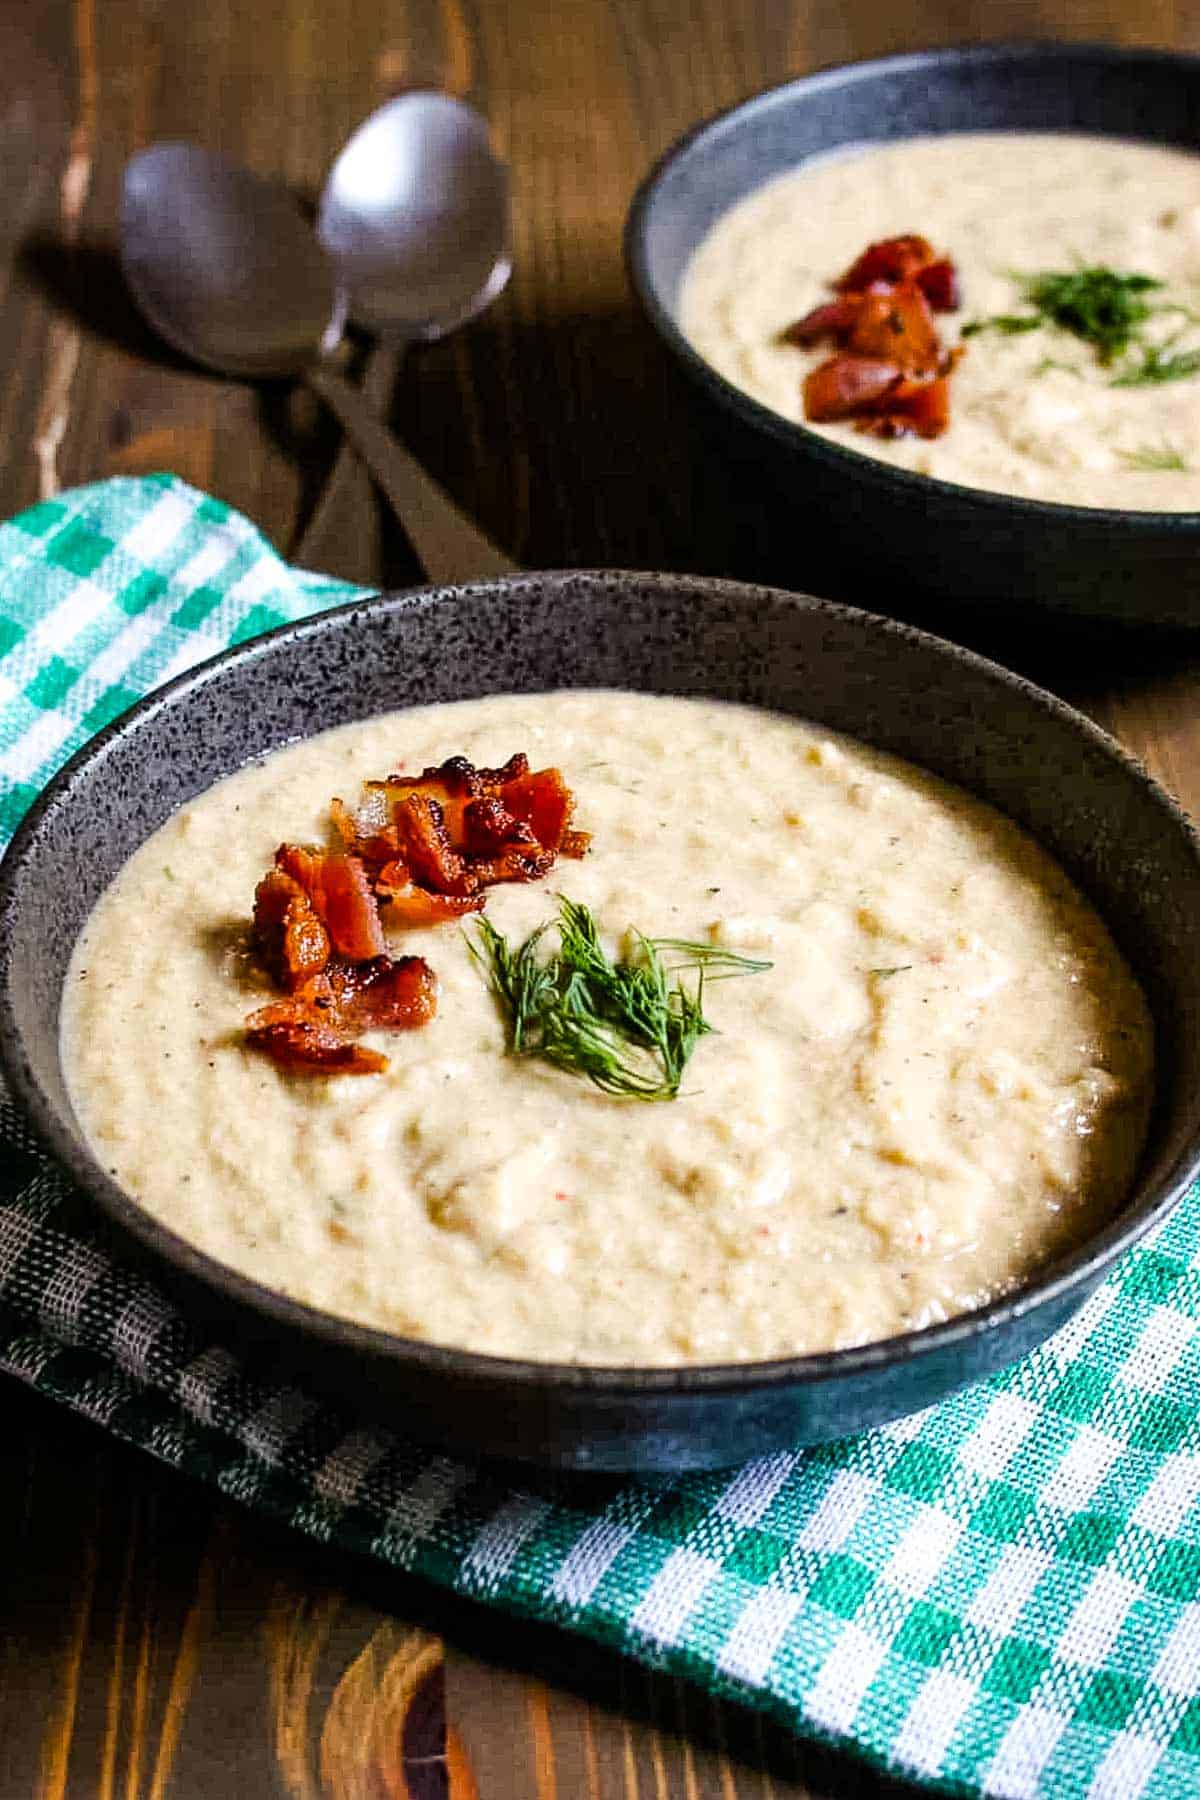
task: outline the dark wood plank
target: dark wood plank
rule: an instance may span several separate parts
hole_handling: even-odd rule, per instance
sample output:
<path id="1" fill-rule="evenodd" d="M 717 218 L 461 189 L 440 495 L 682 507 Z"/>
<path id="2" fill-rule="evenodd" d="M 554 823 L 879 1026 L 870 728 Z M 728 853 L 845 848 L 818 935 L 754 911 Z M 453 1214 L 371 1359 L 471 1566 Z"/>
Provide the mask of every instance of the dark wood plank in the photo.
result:
<path id="1" fill-rule="evenodd" d="M 429 466 L 505 547 L 530 564 L 594 563 L 701 570 L 796 582 L 788 506 L 729 461 L 630 306 L 619 252 L 622 215 L 647 164 L 690 122 L 757 87 L 818 64 L 925 43 L 1037 33 L 1200 45 L 1200 21 L 1165 0 L 1131 11 L 1107 0 L 916 0 L 906 11 L 863 0 L 833 8 L 776 0 L 575 0 L 569 11 L 541 0 L 209 0 L 23 0 L 0 17 L 0 510 L 99 475 L 171 468 L 245 509 L 283 549 L 296 542 L 331 463 L 337 435 L 303 396 L 228 384 L 181 365 L 139 322 L 121 288 L 113 247 L 123 160 L 154 137 L 190 136 L 282 179 L 311 201 L 343 137 L 376 103 L 407 86 L 442 85 L 482 105 L 514 170 L 516 271 L 509 293 L 469 331 L 411 356 L 393 401 L 392 419 Z M 317 1800 L 789 1800 L 899 1794 L 860 1769 L 568 1639 L 524 1628 L 307 1544 L 244 1513 L 15 1388 L 4 1388 L 5 1478 L 0 1484 L 0 1793 L 67 1800 L 197 1800 L 248 1794 Z M 1016 631 L 1003 650 L 1110 722 L 1190 806 L 1200 804 L 1200 714 L 1195 653 L 1097 649 Z M 363 517 L 360 492 L 331 541 L 329 567 L 361 579 L 399 584 L 414 572 L 401 532 Z"/>
<path id="2" fill-rule="evenodd" d="M 867 1780 L 852 1763 L 796 1744 L 787 1734 L 547 1629 L 524 1628 L 355 1560 L 317 1548 L 226 1503 L 73 1417 L 53 1413 L 24 1390 L 6 1390 L 7 1481 L 0 1490 L 0 1522 L 8 1549 L 0 1596 L 0 1793 L 64 1797 L 276 1795 L 303 1800 L 474 1800 L 474 1796 L 588 1796 L 588 1800 L 762 1800 L 858 1794 L 889 1800 L 903 1790 Z"/>

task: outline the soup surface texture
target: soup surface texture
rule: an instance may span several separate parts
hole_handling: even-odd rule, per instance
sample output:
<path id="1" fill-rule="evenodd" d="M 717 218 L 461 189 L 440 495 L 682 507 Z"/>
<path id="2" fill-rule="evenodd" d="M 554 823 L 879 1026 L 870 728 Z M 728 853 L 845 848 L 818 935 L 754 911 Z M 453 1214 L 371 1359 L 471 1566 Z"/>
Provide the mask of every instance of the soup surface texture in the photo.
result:
<path id="1" fill-rule="evenodd" d="M 225 1264 L 326 1311 L 419 1338 L 533 1359 L 653 1365 L 767 1358 L 881 1338 L 979 1305 L 1088 1232 L 1122 1200 L 1143 1137 L 1151 1079 L 1151 1030 L 1143 998 L 1099 919 L 1044 853 L 1002 816 L 918 770 L 784 716 L 720 703 L 609 692 L 489 697 L 370 720 L 285 749 L 187 804 L 137 851 L 97 906 L 74 952 L 61 1025 L 73 1102 L 99 1157 L 143 1207 Z M 458 923 L 396 935 L 393 951 L 425 955 L 441 979 L 439 1014 L 426 1028 L 367 1039 L 391 1058 L 387 1072 L 367 1078 L 290 1076 L 244 1046 L 243 1020 L 265 996 L 246 946 L 251 894 L 280 840 L 326 841 L 331 797 L 355 798 L 358 780 L 463 754 L 479 765 L 500 764 L 514 749 L 560 769 L 577 796 L 575 823 L 595 836 L 584 861 L 560 861 L 543 883 L 489 889 L 486 917 L 514 943 L 553 915 L 559 892 L 589 905 L 614 952 L 627 930 L 714 943 L 772 963 L 768 972 L 705 984 L 703 1006 L 715 1030 L 699 1042 L 673 1102 L 610 1099 L 579 1076 L 507 1054 L 504 1022 Z"/>
<path id="2" fill-rule="evenodd" d="M 800 349 L 779 341 L 781 331 L 831 296 L 830 286 L 872 241 L 918 232 L 958 267 L 962 305 L 936 319 L 944 344 L 955 345 L 965 324 L 1030 315 L 1023 278 L 1090 268 L 1151 277 L 1164 285 L 1137 296 L 1154 309 L 1126 353 L 1106 366 L 1090 343 L 1055 325 L 1013 330 L 992 326 L 971 336 L 951 379 L 950 424 L 939 439 L 885 439 L 862 434 L 850 423 L 812 424 L 809 428 L 860 453 L 967 486 L 1090 507 L 1174 511 L 1200 510 L 1200 299 L 1200 157 L 1174 148 L 1069 134 L 979 133 L 922 138 L 831 155 L 766 184 L 720 218 L 686 270 L 679 302 L 679 325 L 696 350 L 734 385 L 796 423 L 805 423 L 801 389 L 805 374 L 830 354 L 829 344 Z M 1146 346 L 1158 352 L 1155 378 L 1125 382 L 1142 367 Z M 1182 371 L 1182 378 L 1161 379 L 1169 356 Z"/>

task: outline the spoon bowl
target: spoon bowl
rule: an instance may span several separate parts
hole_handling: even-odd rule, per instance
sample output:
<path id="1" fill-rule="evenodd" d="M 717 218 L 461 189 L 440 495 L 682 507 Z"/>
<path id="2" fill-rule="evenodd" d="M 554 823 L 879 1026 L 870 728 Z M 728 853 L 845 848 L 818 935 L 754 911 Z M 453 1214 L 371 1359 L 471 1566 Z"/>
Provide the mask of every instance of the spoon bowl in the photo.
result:
<path id="1" fill-rule="evenodd" d="M 337 286 L 332 262 L 285 189 L 193 144 L 165 141 L 134 155 L 126 168 L 121 211 L 121 261 L 126 279 L 145 316 L 174 348 L 219 372 L 258 378 L 298 375 L 312 360 L 335 319 Z"/>
<path id="2" fill-rule="evenodd" d="M 435 91 L 404 94 L 376 110 L 350 138 L 330 172 L 318 212 L 318 236 L 335 264 L 339 289 L 351 318 L 375 334 L 409 341 L 437 339 L 476 315 L 502 291 L 511 273 L 509 171 L 492 152 L 486 120 L 467 103 Z"/>

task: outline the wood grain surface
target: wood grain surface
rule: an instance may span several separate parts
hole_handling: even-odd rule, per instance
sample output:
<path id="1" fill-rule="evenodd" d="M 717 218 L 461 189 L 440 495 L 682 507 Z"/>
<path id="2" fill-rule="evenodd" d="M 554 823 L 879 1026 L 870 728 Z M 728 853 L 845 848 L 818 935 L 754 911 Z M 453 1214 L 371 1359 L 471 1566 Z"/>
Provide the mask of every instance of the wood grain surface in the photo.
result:
<path id="1" fill-rule="evenodd" d="M 122 290 L 112 248 L 121 171 L 128 154 L 157 137 L 188 136 L 282 179 L 311 201 L 343 138 L 376 103 L 409 86 L 443 86 L 483 106 L 514 172 L 515 276 L 505 298 L 467 332 L 409 357 L 390 410 L 406 440 L 503 547 L 524 562 L 692 569 L 799 583 L 804 568 L 783 507 L 716 451 L 629 302 L 619 253 L 623 211 L 644 168 L 690 122 L 758 87 L 830 61 L 973 37 L 1056 35 L 1199 46 L 1200 17 L 1162 0 L 1132 10 L 1114 0 L 914 0 L 904 9 L 856 0 L 342 0 L 0 0 L 0 513 L 104 474 L 171 469 L 247 511 L 285 553 L 300 540 L 338 446 L 333 428 L 296 392 L 229 385 L 181 364 L 140 325 Z M 900 1794 L 861 1769 L 556 1636 L 528 1630 L 279 1533 L 9 1384 L 0 1389 L 0 1800 L 693 1800 L 783 1800 Z M 1023 630 L 993 645 L 1112 724 L 1189 806 L 1200 804 L 1200 664 L 1190 647 L 1102 647 Z M 324 538 L 332 571 L 368 582 L 403 584 L 414 571 L 403 537 L 359 488 Z M 938 622 L 964 638 L 982 635 L 966 614 Z"/>

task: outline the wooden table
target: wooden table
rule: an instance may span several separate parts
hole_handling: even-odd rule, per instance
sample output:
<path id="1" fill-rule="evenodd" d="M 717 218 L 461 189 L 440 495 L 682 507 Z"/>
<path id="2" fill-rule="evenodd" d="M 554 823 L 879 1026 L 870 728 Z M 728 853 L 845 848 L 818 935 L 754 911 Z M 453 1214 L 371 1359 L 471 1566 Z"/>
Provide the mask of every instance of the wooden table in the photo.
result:
<path id="1" fill-rule="evenodd" d="M 758 0 L 9 0 L 0 23 L 0 513 L 103 474 L 171 469 L 244 509 L 287 552 L 311 510 L 335 450 L 335 434 L 296 394 L 228 385 L 179 364 L 138 324 L 122 291 L 111 248 L 123 161 L 152 138 L 191 137 L 314 195 L 341 140 L 371 107 L 407 85 L 442 85 L 485 107 L 516 178 L 515 276 L 506 298 L 466 334 L 411 358 L 393 412 L 415 450 L 508 550 L 527 564 L 602 564 L 703 570 L 800 583 L 786 521 L 695 432 L 677 384 L 630 305 L 619 259 L 622 214 L 641 171 L 687 124 L 755 88 L 822 63 L 977 35 L 1122 36 L 1195 48 L 1200 28 L 1166 0 L 1132 10 L 1114 0 L 916 0 L 915 7 Z M 898 1793 L 859 1770 L 555 1636 L 537 1634 L 281 1534 L 9 1384 L 4 1387 L 0 1527 L 0 1796 L 90 1800 L 402 1800 L 759 1800 Z M 1050 648 L 1010 641 L 1007 651 L 1112 724 L 1188 803 L 1200 800 L 1200 667 L 1193 653 L 1147 646 L 1111 655 L 1073 643 Z M 413 572 L 402 537 L 352 488 L 325 550 L 328 567 L 364 581 L 402 585 Z"/>

